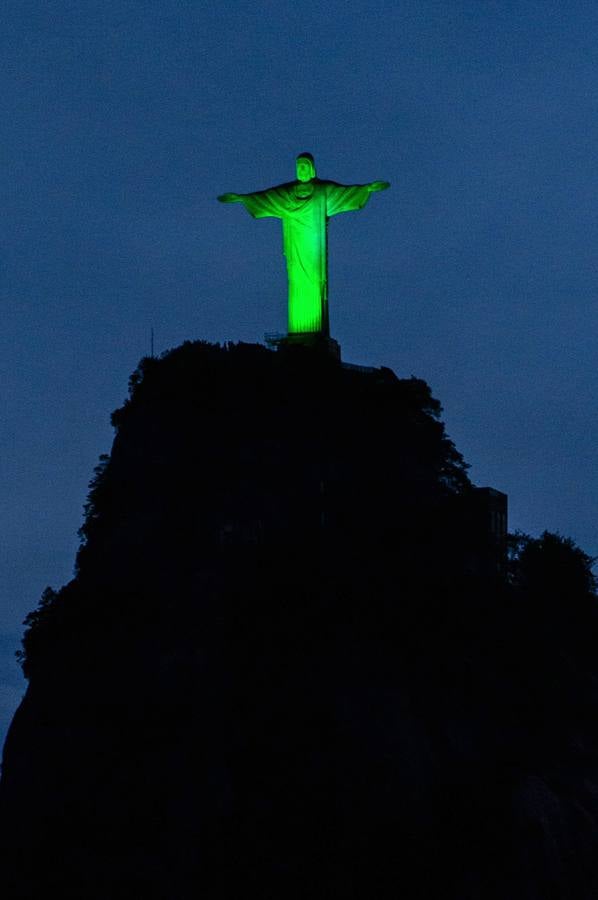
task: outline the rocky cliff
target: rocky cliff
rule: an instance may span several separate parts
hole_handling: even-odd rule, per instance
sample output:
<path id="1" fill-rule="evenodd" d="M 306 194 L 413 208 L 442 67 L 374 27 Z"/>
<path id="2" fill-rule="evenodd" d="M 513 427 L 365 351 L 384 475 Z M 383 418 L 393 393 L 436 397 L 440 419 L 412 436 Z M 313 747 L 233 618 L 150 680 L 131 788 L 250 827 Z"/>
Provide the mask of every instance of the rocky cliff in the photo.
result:
<path id="1" fill-rule="evenodd" d="M 594 900 L 598 893 L 598 705 L 597 622 L 590 582 L 547 575 L 551 559 L 508 576 L 471 560 L 495 550 L 479 519 L 463 461 L 444 432 L 438 404 L 423 381 L 398 379 L 389 369 L 361 371 L 298 346 L 274 352 L 254 345 L 219 346 L 187 343 L 158 360 L 145 359 L 132 378 L 130 399 L 113 417 L 116 433 L 111 455 L 101 460 L 92 481 L 75 578 L 58 592 L 48 590 L 29 620 L 22 659 L 30 685 L 6 741 L 0 799 L 3 898 L 238 898 L 453 898 L 457 900 Z"/>

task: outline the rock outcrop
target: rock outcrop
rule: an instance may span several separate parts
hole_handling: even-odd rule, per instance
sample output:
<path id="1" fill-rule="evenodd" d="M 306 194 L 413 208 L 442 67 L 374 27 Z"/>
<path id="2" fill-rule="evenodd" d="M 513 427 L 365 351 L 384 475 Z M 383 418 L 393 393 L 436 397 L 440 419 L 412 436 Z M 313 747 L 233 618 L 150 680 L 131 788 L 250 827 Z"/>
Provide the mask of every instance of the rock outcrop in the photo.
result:
<path id="1" fill-rule="evenodd" d="M 541 596 L 472 559 L 497 552 L 479 519 L 464 462 L 444 432 L 438 404 L 420 379 L 398 380 L 389 369 L 361 371 L 296 346 L 273 352 L 259 346 L 188 343 L 157 360 L 145 359 L 132 379 L 130 400 L 114 414 L 115 442 L 92 482 L 75 578 L 58 592 L 48 591 L 28 622 L 22 661 L 30 684 L 6 741 L 0 796 L 3 898 L 57 897 L 81 900 L 223 898 L 450 898 L 454 900 L 594 900 L 598 894 L 598 679 L 596 614 L 589 592 L 576 586 L 544 615 Z"/>

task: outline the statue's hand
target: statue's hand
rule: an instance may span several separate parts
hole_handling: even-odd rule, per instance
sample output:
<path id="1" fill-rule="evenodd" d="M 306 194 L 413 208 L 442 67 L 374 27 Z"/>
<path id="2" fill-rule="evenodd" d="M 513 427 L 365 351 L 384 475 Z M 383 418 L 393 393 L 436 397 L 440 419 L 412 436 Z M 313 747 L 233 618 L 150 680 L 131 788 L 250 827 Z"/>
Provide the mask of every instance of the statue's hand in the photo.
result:
<path id="1" fill-rule="evenodd" d="M 218 201 L 225 203 L 230 203 L 241 202 L 241 196 L 235 193 L 225 193 L 217 197 Z"/>
<path id="2" fill-rule="evenodd" d="M 386 181 L 374 181 L 368 185 L 370 192 L 376 192 L 388 189 L 390 187 L 390 183 Z"/>

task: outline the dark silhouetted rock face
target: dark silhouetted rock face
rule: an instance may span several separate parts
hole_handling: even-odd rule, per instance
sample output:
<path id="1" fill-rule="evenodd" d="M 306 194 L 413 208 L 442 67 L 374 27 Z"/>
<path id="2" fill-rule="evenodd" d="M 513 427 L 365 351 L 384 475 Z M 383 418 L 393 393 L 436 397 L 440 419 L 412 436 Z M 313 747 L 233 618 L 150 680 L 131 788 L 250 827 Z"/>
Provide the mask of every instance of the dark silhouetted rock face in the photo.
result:
<path id="1" fill-rule="evenodd" d="M 549 616 L 531 587 L 491 577 L 489 567 L 472 565 L 472 552 L 485 553 L 464 464 L 438 421 L 439 406 L 419 379 L 399 380 L 388 369 L 361 372 L 297 347 L 275 353 L 254 345 L 220 347 L 190 342 L 158 360 L 145 360 L 132 380 L 131 400 L 114 415 L 116 441 L 93 481 L 75 579 L 57 593 L 48 592 L 28 623 L 24 662 L 30 684 L 7 739 L 0 795 L 3 898 L 175 899 L 208 898 L 450 898 L 454 900 L 594 900 L 598 895 L 598 767 L 596 615 L 585 587 L 552 603 Z"/>

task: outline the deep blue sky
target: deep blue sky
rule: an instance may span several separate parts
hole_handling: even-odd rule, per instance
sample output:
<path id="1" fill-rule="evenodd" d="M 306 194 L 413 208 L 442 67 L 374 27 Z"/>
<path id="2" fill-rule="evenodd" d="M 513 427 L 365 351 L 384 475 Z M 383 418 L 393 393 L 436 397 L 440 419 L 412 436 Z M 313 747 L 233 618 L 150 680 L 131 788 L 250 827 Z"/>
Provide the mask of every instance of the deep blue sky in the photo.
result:
<path id="1" fill-rule="evenodd" d="M 423 376 L 444 405 L 447 430 L 469 463 L 475 483 L 494 485 L 510 496 L 511 526 L 536 534 L 546 528 L 571 536 L 589 553 L 598 554 L 596 444 L 598 293 L 598 4 L 593 0 L 438 0 L 220 1 L 190 0 L 5 0 L 1 33 L 2 208 L 0 369 L 2 390 L 1 513 L 0 717 L 6 723 L 23 689 L 13 658 L 24 618 L 48 583 L 57 588 L 71 577 L 87 484 L 99 454 L 111 448 L 110 413 L 126 396 L 128 376 L 148 349 L 152 325 L 158 352 L 190 339 L 262 341 L 264 332 L 285 329 L 285 282 L 279 222 L 252 220 L 241 207 L 221 207 L 214 198 L 223 191 L 246 192 L 290 180 L 297 151 L 312 150 L 321 177 L 349 183 L 388 179 L 393 188 L 373 197 L 365 210 L 336 217 L 330 228 L 331 326 L 347 361 L 392 367 L 400 376 Z"/>

